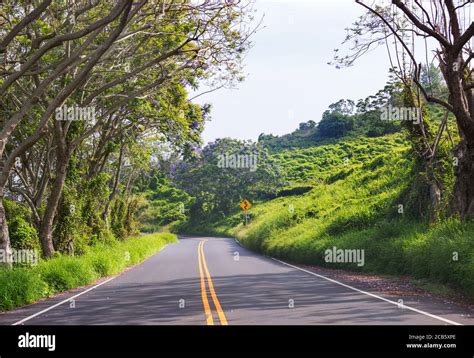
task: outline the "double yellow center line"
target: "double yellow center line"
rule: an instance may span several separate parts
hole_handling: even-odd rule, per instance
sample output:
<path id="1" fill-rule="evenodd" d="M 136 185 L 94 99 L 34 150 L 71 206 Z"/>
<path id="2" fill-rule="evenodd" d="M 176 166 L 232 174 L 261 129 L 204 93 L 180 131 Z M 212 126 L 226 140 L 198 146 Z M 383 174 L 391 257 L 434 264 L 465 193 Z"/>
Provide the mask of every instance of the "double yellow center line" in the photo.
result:
<path id="1" fill-rule="evenodd" d="M 198 246 L 198 256 L 200 277 L 201 291 L 201 296 L 204 308 L 206 319 L 207 325 L 214 325 L 214 322 L 211 309 L 208 298 L 205 276 L 206 276 L 210 295 L 214 304 L 218 317 L 220 321 L 221 325 L 228 325 L 227 319 L 221 306 L 215 291 L 212 279 L 208 269 L 204 252 L 204 245 L 207 240 L 201 240 Z"/>

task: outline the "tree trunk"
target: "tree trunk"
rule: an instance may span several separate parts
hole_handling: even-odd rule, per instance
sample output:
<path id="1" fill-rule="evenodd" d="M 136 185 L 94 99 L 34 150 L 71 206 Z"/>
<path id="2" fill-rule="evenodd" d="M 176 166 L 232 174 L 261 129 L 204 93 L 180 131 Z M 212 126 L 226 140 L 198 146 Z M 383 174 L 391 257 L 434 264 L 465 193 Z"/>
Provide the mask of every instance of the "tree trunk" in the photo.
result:
<path id="1" fill-rule="evenodd" d="M 123 141 L 121 144 L 118 161 L 118 165 L 113 185 L 112 191 L 106 204 L 103 215 L 103 219 L 106 225 L 107 229 L 109 229 L 109 216 L 110 206 L 115 197 L 120 178 L 122 165 L 123 155 L 124 146 Z"/>
<path id="2" fill-rule="evenodd" d="M 3 200 L 4 190 L 6 182 L 6 178 L 3 172 L 3 167 L 4 163 L 2 160 L 0 163 L 0 259 L 0 266 L 4 266 L 11 267 L 12 261 L 11 263 L 12 254 L 9 235 L 7 219 L 5 210 L 3 204 Z M 0 139 L 0 152 L 3 148 L 2 142 Z"/>
<path id="3" fill-rule="evenodd" d="M 460 74 L 452 69 L 452 66 L 446 66 L 443 73 L 450 93 L 453 110 L 458 125 L 461 141 L 454 150 L 454 154 L 457 159 L 456 176 L 451 205 L 451 213 L 459 216 L 463 220 L 470 218 L 474 218 L 474 120 L 472 110 L 474 106 L 472 102 L 473 98 L 473 90 L 464 91 L 463 86 L 463 82 Z M 453 63 L 456 61 L 448 56 L 448 63 Z"/>
<path id="4" fill-rule="evenodd" d="M 432 180 L 429 185 L 430 185 L 430 202 L 431 204 L 430 217 L 429 219 L 431 223 L 435 222 L 438 218 L 438 214 L 442 199 L 442 189 L 435 180 Z"/>
<path id="5" fill-rule="evenodd" d="M 54 252 L 53 239 L 52 235 L 53 229 L 53 224 L 66 178 L 67 162 L 67 156 L 58 161 L 58 166 L 56 175 L 47 204 L 41 225 L 39 234 L 44 257 L 51 257 Z"/>
<path id="6" fill-rule="evenodd" d="M 1 260 L 0 262 L 0 266 L 6 266 L 11 267 L 12 261 L 12 253 L 11 249 L 8 228 L 5 210 L 3 204 L 3 196 L 0 196 L 0 248 L 1 252 L 0 256 Z"/>
<path id="7" fill-rule="evenodd" d="M 424 155 L 419 154 L 419 159 L 426 171 L 426 183 L 429 189 L 429 207 L 421 209 L 420 213 L 422 217 L 426 214 L 421 212 L 428 210 L 428 218 L 431 223 L 436 222 L 438 218 L 443 196 L 444 189 L 436 179 L 436 173 L 442 173 L 443 168 L 436 164 L 432 164 L 435 159 L 435 148 L 436 144 L 432 147 L 430 143 L 435 138 L 429 122 L 427 123 L 420 98 L 416 96 L 411 87 L 405 87 L 404 91 L 406 94 L 403 101 L 403 106 L 410 107 L 419 108 L 421 112 L 420 124 L 415 124 L 409 121 L 404 124 L 412 137 L 412 145 L 416 153 L 424 153 Z"/>
<path id="8" fill-rule="evenodd" d="M 451 206 L 451 212 L 454 214 L 458 214 L 462 220 L 464 220 L 470 217 L 474 217 L 474 150 L 468 146 L 467 142 L 464 140 L 455 148 L 455 155 L 458 161 L 456 169 L 456 178 Z"/>

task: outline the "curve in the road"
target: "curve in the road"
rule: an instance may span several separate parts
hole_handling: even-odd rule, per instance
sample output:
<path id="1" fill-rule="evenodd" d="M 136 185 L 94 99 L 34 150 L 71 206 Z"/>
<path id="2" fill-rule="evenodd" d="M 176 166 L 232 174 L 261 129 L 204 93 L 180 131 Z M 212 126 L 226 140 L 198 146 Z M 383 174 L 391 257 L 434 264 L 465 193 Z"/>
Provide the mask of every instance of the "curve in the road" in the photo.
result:
<path id="1" fill-rule="evenodd" d="M 472 324 L 472 318 L 457 307 L 416 297 L 402 297 L 376 292 L 369 292 L 286 262 L 259 255 L 240 246 L 232 239 L 220 238 L 180 237 L 179 243 L 168 246 L 162 251 L 122 274 L 108 279 L 92 287 L 77 289 L 13 311 L 0 314 L 0 324 L 69 325 L 142 325 L 173 324 L 186 325 L 217 324 L 314 325 L 359 325 L 363 324 L 404 325 Z M 402 308 L 398 301 L 401 297 L 404 301 Z M 66 304 L 75 299 L 75 305 Z"/>

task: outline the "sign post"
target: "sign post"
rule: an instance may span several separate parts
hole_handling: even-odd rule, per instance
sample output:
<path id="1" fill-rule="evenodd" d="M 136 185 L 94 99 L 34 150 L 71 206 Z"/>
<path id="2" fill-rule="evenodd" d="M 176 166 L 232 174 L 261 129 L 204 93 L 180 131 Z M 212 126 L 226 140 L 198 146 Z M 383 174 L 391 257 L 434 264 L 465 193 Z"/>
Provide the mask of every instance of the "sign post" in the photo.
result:
<path id="1" fill-rule="evenodd" d="M 244 199 L 240 204 L 240 206 L 244 212 L 245 214 L 245 225 L 247 225 L 248 219 L 247 211 L 252 207 L 252 204 L 246 199 Z"/>

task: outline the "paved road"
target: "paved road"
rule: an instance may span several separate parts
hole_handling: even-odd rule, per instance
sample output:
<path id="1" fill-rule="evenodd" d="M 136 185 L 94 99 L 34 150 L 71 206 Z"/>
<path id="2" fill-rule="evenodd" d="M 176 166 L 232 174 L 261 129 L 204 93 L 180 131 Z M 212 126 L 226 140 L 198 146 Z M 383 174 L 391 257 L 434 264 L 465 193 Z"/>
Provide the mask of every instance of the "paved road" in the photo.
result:
<path id="1" fill-rule="evenodd" d="M 112 279 L 103 281 L 98 287 L 92 286 L 71 291 L 33 305 L 0 315 L 0 324 L 69 325 L 77 324 L 90 325 L 112 324 L 152 325 L 161 324 L 207 325 L 278 324 L 288 325 L 305 324 L 400 324 L 404 325 L 415 324 L 431 325 L 461 323 L 472 324 L 472 319 L 462 316 L 460 312 L 439 303 L 417 301 L 404 297 L 404 308 L 397 306 L 399 297 L 382 296 L 373 291 L 373 296 L 344 285 L 251 252 L 241 247 L 231 238 L 180 238 L 179 243 L 170 245 L 141 264 Z"/>

